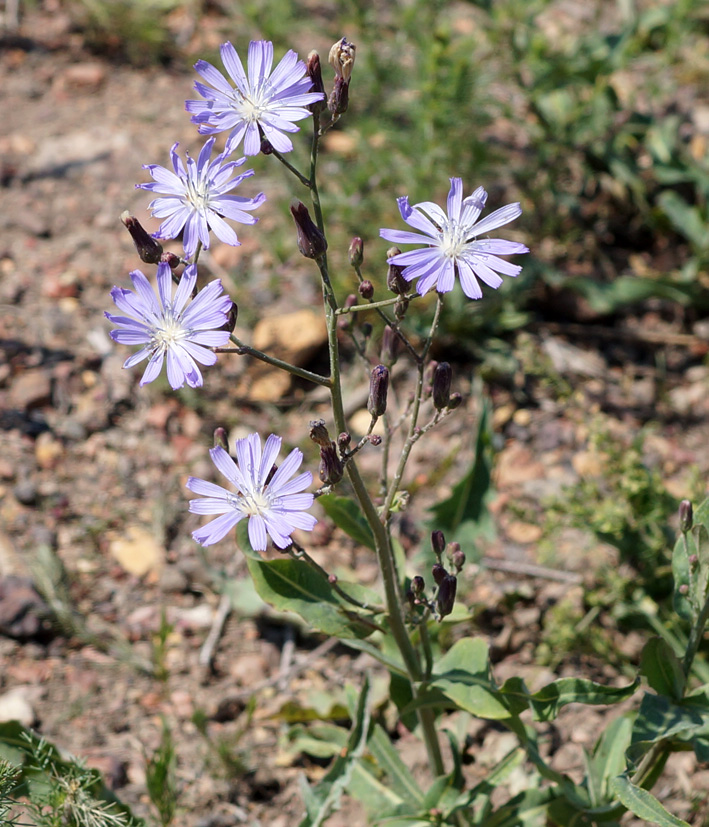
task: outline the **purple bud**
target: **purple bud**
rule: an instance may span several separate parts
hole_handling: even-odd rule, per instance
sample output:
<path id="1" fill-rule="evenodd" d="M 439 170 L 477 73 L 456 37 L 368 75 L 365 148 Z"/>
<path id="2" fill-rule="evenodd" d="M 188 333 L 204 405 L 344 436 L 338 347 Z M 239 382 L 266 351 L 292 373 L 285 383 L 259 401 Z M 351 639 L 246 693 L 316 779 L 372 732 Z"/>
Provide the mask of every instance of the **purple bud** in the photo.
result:
<path id="1" fill-rule="evenodd" d="M 411 584 L 411 589 L 415 595 L 419 595 L 423 593 L 425 588 L 425 582 L 423 577 L 417 575 L 412 579 Z"/>
<path id="2" fill-rule="evenodd" d="M 391 367 L 397 360 L 401 344 L 401 340 L 391 327 L 387 325 L 384 329 L 382 337 L 382 341 L 380 354 L 381 362 Z"/>
<path id="3" fill-rule="evenodd" d="M 227 320 L 221 328 L 218 329 L 225 330 L 231 333 L 235 328 L 238 316 L 238 307 L 236 303 L 232 301 L 230 310 L 227 313 Z"/>
<path id="4" fill-rule="evenodd" d="M 266 137 L 262 137 L 260 145 L 260 153 L 267 156 L 273 154 L 274 148 L 271 142 Z"/>
<path id="5" fill-rule="evenodd" d="M 387 275 L 387 288 L 392 292 L 398 295 L 402 295 L 406 293 L 408 286 L 407 281 L 403 278 L 402 273 L 404 268 L 394 264 L 389 264 Z M 392 247 L 387 252 L 387 259 L 390 259 L 397 255 L 401 254 L 401 250 L 396 247 Z"/>
<path id="6" fill-rule="evenodd" d="M 322 78 L 320 57 L 316 51 L 311 51 L 308 56 L 306 62 L 306 70 L 307 74 L 312 81 L 311 92 L 318 92 L 323 94 L 323 99 L 308 105 L 307 108 L 315 114 L 320 113 L 326 106 L 324 95 L 325 90 Z"/>
<path id="7" fill-rule="evenodd" d="M 338 581 L 337 575 L 331 573 L 328 577 L 328 581 L 330 585 L 335 585 Z"/>
<path id="8" fill-rule="evenodd" d="M 679 511 L 680 529 L 685 534 L 691 530 L 693 525 L 693 507 L 691 501 L 685 499 L 680 502 Z"/>
<path id="9" fill-rule="evenodd" d="M 363 240 L 359 237 L 354 237 L 351 242 L 348 250 L 349 260 L 352 267 L 358 267 L 362 265 L 363 261 Z"/>
<path id="10" fill-rule="evenodd" d="M 431 542 L 433 551 L 437 557 L 441 556 L 445 548 L 445 539 L 443 531 L 439 530 L 434 530 L 431 535 Z"/>
<path id="11" fill-rule="evenodd" d="M 290 204 L 290 209 L 296 224 L 298 249 L 305 258 L 318 259 L 324 255 L 327 249 L 327 242 L 324 235 L 311 219 L 307 208 L 302 202 L 295 200 Z"/>
<path id="12" fill-rule="evenodd" d="M 451 562 L 459 574 L 465 564 L 466 558 L 464 553 L 460 550 L 453 553 Z"/>
<path id="13" fill-rule="evenodd" d="M 678 589 L 679 593 L 684 596 L 688 594 L 689 590 L 689 586 L 686 584 L 681 584 Z"/>
<path id="14" fill-rule="evenodd" d="M 351 442 L 351 434 L 343 432 L 339 434 L 337 440 L 338 446 L 342 452 L 347 449 Z"/>
<path id="15" fill-rule="evenodd" d="M 338 455 L 335 443 L 333 442 L 326 446 L 321 446 L 320 453 L 319 476 L 322 482 L 327 485 L 333 485 L 339 482 L 343 476 L 343 465 Z"/>
<path id="16" fill-rule="evenodd" d="M 450 397 L 448 403 L 448 409 L 452 411 L 461 405 L 463 399 L 461 394 L 455 391 Z"/>
<path id="17" fill-rule="evenodd" d="M 336 78 L 333 89 L 328 100 L 328 108 L 333 115 L 339 115 L 343 114 L 347 111 L 349 103 L 349 82 L 341 78 Z"/>
<path id="18" fill-rule="evenodd" d="M 321 447 L 327 447 L 332 443 L 324 420 L 320 419 L 318 420 L 314 420 L 309 423 L 310 427 L 309 436 L 311 440 Z"/>
<path id="19" fill-rule="evenodd" d="M 228 443 L 227 432 L 222 426 L 215 428 L 213 438 L 215 447 L 221 447 L 228 452 Z"/>
<path id="20" fill-rule="evenodd" d="M 449 362 L 440 362 L 436 367 L 433 374 L 432 391 L 433 404 L 437 411 L 443 410 L 449 405 L 452 376 L 452 370 Z"/>
<path id="21" fill-rule="evenodd" d="M 144 263 L 156 264 L 160 262 L 163 251 L 161 244 L 148 233 L 142 226 L 136 217 L 130 215 L 128 211 L 124 211 L 120 217 L 123 224 L 128 229 L 140 258 Z"/>
<path id="22" fill-rule="evenodd" d="M 371 281 L 365 280 L 359 284 L 358 291 L 361 297 L 367 300 L 373 299 L 374 291 L 374 287 Z"/>
<path id="23" fill-rule="evenodd" d="M 389 378 L 389 371 L 387 367 L 383 365 L 379 365 L 372 369 L 370 380 L 370 389 L 367 407 L 370 414 L 374 417 L 378 417 L 384 414 L 386 410 Z"/>
<path id="24" fill-rule="evenodd" d="M 447 573 L 444 567 L 438 563 L 435 563 L 432 568 L 432 575 L 436 584 L 440 586 L 443 581 L 447 575 Z"/>
<path id="25" fill-rule="evenodd" d="M 453 575 L 446 575 L 440 584 L 436 598 L 437 609 L 439 616 L 439 620 L 452 612 L 454 606 L 457 588 L 457 578 Z"/>
<path id="26" fill-rule="evenodd" d="M 171 269 L 175 269 L 181 262 L 180 257 L 175 254 L 171 252 L 164 252 L 161 257 L 160 261 L 169 265 Z"/>
<path id="27" fill-rule="evenodd" d="M 377 447 L 381 445 L 382 439 L 381 435 L 375 434 L 370 434 L 367 438 L 372 446 Z"/>

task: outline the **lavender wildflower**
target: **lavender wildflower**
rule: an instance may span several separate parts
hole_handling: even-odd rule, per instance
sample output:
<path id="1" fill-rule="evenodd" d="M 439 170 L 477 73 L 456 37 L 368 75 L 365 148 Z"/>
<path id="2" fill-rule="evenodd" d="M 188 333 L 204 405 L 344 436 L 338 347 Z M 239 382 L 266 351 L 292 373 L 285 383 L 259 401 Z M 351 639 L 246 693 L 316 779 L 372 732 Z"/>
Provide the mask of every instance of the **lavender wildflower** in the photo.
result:
<path id="1" fill-rule="evenodd" d="M 293 123 L 311 115 L 308 106 L 324 98 L 322 91 L 310 92 L 314 80 L 306 74 L 306 64 L 290 49 L 272 73 L 273 45 L 270 41 L 251 41 L 248 50 L 248 78 L 236 50 L 230 42 L 222 44 L 220 51 L 223 64 L 236 87 L 232 87 L 223 74 L 208 62 L 201 60 L 195 64 L 195 69 L 211 86 L 196 81 L 195 89 L 205 100 L 187 100 L 185 107 L 199 127 L 200 134 L 211 134 L 231 130 L 226 142 L 225 154 L 231 154 L 243 139 L 245 155 L 257 155 L 261 150 L 261 136 L 265 137 L 278 152 L 285 153 L 293 149 L 292 142 L 283 132 L 296 132 L 300 129 Z"/>
<path id="2" fill-rule="evenodd" d="M 196 161 L 188 155 L 186 168 L 177 153 L 177 143 L 170 149 L 174 173 L 160 165 L 144 165 L 154 179 L 153 183 L 139 184 L 135 187 L 160 194 L 149 206 L 153 216 L 165 219 L 153 237 L 174 239 L 184 229 L 183 244 L 186 258 L 192 258 L 200 241 L 205 249 L 209 248 L 209 234 L 210 228 L 220 240 L 233 246 L 240 245 L 235 231 L 224 221 L 225 217 L 243 224 L 254 224 L 259 220 L 247 213 L 264 202 L 265 196 L 262 192 L 253 199 L 227 194 L 246 178 L 253 175 L 253 170 L 248 170 L 230 180 L 231 173 L 247 159 L 223 163 L 228 153 L 222 153 L 209 163 L 215 139 L 211 137 L 203 146 Z"/>
<path id="3" fill-rule="evenodd" d="M 242 518 L 248 517 L 248 534 L 251 545 L 256 551 L 265 551 L 269 535 L 278 548 L 285 549 L 292 543 L 291 535 L 295 529 L 312 530 L 317 522 L 314 516 L 302 512 L 311 506 L 314 498 L 312 493 L 300 493 L 312 483 L 312 473 L 305 472 L 290 480 L 302 463 L 303 455 L 299 449 L 293 449 L 268 482 L 268 476 L 280 451 L 282 439 L 273 434 L 268 437 L 262 453 L 261 438 L 255 433 L 236 441 L 237 462 L 219 445 L 210 450 L 210 455 L 216 467 L 236 489 L 235 493 L 208 481 L 191 477 L 187 480 L 187 488 L 205 498 L 189 501 L 189 511 L 196 514 L 222 515 L 191 534 L 203 547 L 219 542 Z"/>
<path id="4" fill-rule="evenodd" d="M 149 361 L 140 383 L 144 385 L 156 379 L 166 357 L 168 382 L 175 391 L 186 383 L 191 387 L 202 387 L 203 379 L 197 363 L 211 367 L 217 360 L 217 354 L 208 348 L 225 345 L 229 338 L 229 331 L 217 329 L 225 324 L 232 305 L 230 297 L 223 294 L 220 280 L 211 281 L 188 306 L 187 303 L 197 280 L 197 266 L 191 265 L 184 270 L 173 300 L 172 293 L 172 273 L 168 263 L 160 262 L 157 271 L 159 302 L 146 276 L 139 269 L 129 274 L 136 292 L 115 286 L 111 291 L 111 296 L 118 309 L 128 315 L 120 316 L 106 312 L 105 316 L 119 328 L 110 332 L 111 338 L 119 344 L 144 346 L 127 359 L 122 367 L 130 368 L 147 358 Z"/>
<path id="5" fill-rule="evenodd" d="M 472 299 L 482 298 L 482 291 L 478 279 L 496 290 L 502 283 L 501 274 L 514 277 L 520 273 L 522 268 L 497 257 L 501 255 L 519 254 L 530 252 L 524 244 L 498 239 L 478 239 L 479 236 L 507 224 L 522 214 L 519 203 L 508 204 L 476 223 L 487 199 L 487 192 L 479 186 L 471 196 L 462 199 L 462 178 L 450 178 L 451 186 L 447 202 L 447 213 L 439 206 L 431 202 L 421 202 L 411 207 L 406 196 L 398 199 L 399 210 L 405 222 L 420 232 L 380 229 L 380 236 L 396 244 L 425 244 L 424 248 L 394 255 L 388 262 L 405 268 L 402 275 L 408 282 L 418 278 L 417 291 L 422 296 L 435 286 L 438 293 L 447 293 L 454 287 L 454 276 L 458 274 L 464 294 Z"/>

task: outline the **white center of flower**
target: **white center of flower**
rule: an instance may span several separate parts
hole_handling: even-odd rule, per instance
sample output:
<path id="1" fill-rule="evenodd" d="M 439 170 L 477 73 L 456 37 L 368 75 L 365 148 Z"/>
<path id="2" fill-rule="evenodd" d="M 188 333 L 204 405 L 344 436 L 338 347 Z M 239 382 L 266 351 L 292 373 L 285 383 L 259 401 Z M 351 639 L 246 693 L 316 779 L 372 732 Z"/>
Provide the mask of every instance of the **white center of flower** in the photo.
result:
<path id="1" fill-rule="evenodd" d="M 252 491 L 242 492 L 238 495 L 233 495 L 233 501 L 230 496 L 229 501 L 232 506 L 249 516 L 259 515 L 260 516 L 266 516 L 272 505 L 270 498 L 263 490 L 250 490 Z"/>
<path id="2" fill-rule="evenodd" d="M 206 181 L 201 183 L 190 178 L 186 180 L 185 198 L 196 211 L 201 212 L 210 206 L 210 195 L 209 182 Z"/>
<path id="3" fill-rule="evenodd" d="M 234 107 L 237 111 L 243 120 L 253 123 L 257 122 L 267 113 L 271 95 L 270 86 L 267 82 L 250 91 L 250 95 L 244 95 L 237 89 L 234 90 Z"/>
<path id="4" fill-rule="evenodd" d="M 440 237 L 439 247 L 444 256 L 450 259 L 456 259 L 464 252 L 469 242 L 467 236 L 470 228 L 451 219 L 445 223 L 441 230 Z"/>
<path id="5" fill-rule="evenodd" d="M 166 309 L 163 315 L 162 324 L 153 328 L 151 335 L 151 344 L 155 350 L 160 350 L 164 352 L 179 343 L 189 335 L 189 330 L 184 327 L 179 317 L 174 315 L 171 310 Z"/>

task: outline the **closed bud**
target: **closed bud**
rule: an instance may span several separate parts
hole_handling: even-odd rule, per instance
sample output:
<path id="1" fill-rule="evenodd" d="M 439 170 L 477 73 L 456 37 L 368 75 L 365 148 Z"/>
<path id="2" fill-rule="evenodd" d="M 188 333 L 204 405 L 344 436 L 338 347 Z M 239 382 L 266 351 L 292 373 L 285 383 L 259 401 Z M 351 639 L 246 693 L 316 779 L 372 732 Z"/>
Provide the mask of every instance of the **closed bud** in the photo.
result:
<path id="1" fill-rule="evenodd" d="M 262 137 L 260 145 L 260 153 L 267 156 L 273 154 L 274 148 L 271 142 L 266 137 Z"/>
<path id="2" fill-rule="evenodd" d="M 326 447 L 330 445 L 331 441 L 325 422 L 322 418 L 318 420 L 314 420 L 309 423 L 310 427 L 309 436 L 311 440 L 321 447 Z"/>
<path id="3" fill-rule="evenodd" d="M 440 411 L 449 406 L 452 377 L 452 370 L 449 362 L 440 362 L 436 367 L 433 374 L 432 389 L 432 395 L 434 407 Z"/>
<path id="4" fill-rule="evenodd" d="M 290 204 L 290 209 L 296 224 L 298 249 L 305 258 L 318 259 L 322 257 L 327 249 L 327 243 L 324 235 L 312 220 L 306 207 L 302 202 L 295 200 Z"/>
<path id="5" fill-rule="evenodd" d="M 436 604 L 440 620 L 452 612 L 454 606 L 457 588 L 457 579 L 455 575 L 446 575 L 440 584 L 436 598 Z"/>
<path id="6" fill-rule="evenodd" d="M 351 434 L 344 432 L 339 434 L 337 440 L 338 446 L 341 451 L 345 451 L 351 442 Z"/>
<path id="7" fill-rule="evenodd" d="M 688 560 L 691 570 L 696 569 L 699 563 L 698 555 L 694 554 L 690 554 Z"/>
<path id="8" fill-rule="evenodd" d="M 419 595 L 423 593 L 425 588 L 425 582 L 422 576 L 415 576 L 411 582 L 411 589 L 415 595 Z"/>
<path id="9" fill-rule="evenodd" d="M 238 305 L 232 301 L 231 306 L 227 314 L 227 320 L 221 328 L 218 329 L 225 330 L 231 333 L 235 328 L 238 316 Z"/>
<path id="10" fill-rule="evenodd" d="M 325 92 L 322 78 L 320 58 L 316 51 L 311 51 L 308 56 L 306 62 L 306 73 L 313 83 L 309 92 L 318 92 L 323 94 L 323 99 L 308 105 L 307 108 L 315 114 L 320 112 L 326 107 L 324 91 Z"/>
<path id="11" fill-rule="evenodd" d="M 349 260 L 352 267 L 360 267 L 363 262 L 363 240 L 359 237 L 354 237 L 351 242 L 348 250 Z"/>
<path id="12" fill-rule="evenodd" d="M 328 581 L 330 585 L 335 585 L 338 581 L 337 575 L 333 574 L 329 574 L 328 577 Z"/>
<path id="13" fill-rule="evenodd" d="M 342 479 L 344 470 L 342 463 L 338 455 L 335 443 L 333 442 L 326 446 L 321 446 L 320 453 L 319 476 L 322 482 L 327 485 L 333 485 L 337 483 Z"/>
<path id="14" fill-rule="evenodd" d="M 450 397 L 448 403 L 448 407 L 451 411 L 455 409 L 461 405 L 463 398 L 461 394 L 455 391 Z"/>
<path id="15" fill-rule="evenodd" d="M 434 553 L 439 559 L 445 548 L 445 540 L 444 533 L 440 530 L 434 530 L 431 535 L 431 542 Z"/>
<path id="16" fill-rule="evenodd" d="M 225 429 L 220 426 L 215 429 L 213 434 L 214 444 L 215 447 L 221 447 L 228 452 L 228 442 L 227 433 Z"/>
<path id="17" fill-rule="evenodd" d="M 333 89 L 328 100 L 328 108 L 331 113 L 338 116 L 343 114 L 347 111 L 349 103 L 349 82 L 341 78 L 336 78 Z"/>
<path id="18" fill-rule="evenodd" d="M 693 507 L 691 501 L 685 499 L 680 502 L 679 509 L 679 518 L 681 531 L 686 534 L 692 529 L 693 523 Z"/>
<path id="19" fill-rule="evenodd" d="M 156 264 L 160 262 L 163 251 L 162 245 L 147 232 L 142 226 L 137 218 L 130 215 L 128 211 L 124 211 L 120 217 L 121 221 L 128 230 L 133 241 L 140 259 L 145 263 Z"/>
<path id="20" fill-rule="evenodd" d="M 160 258 L 160 262 L 167 263 L 173 271 L 181 262 L 180 257 L 175 254 L 171 252 L 164 252 Z"/>
<path id="21" fill-rule="evenodd" d="M 355 60 L 356 46 L 343 37 L 332 46 L 329 53 L 328 59 L 335 72 L 336 79 L 341 79 L 349 84 Z"/>
<path id="22" fill-rule="evenodd" d="M 679 593 L 684 596 L 686 596 L 689 592 L 689 588 L 688 584 L 681 584 L 678 589 Z"/>
<path id="23" fill-rule="evenodd" d="M 368 322 L 362 322 L 360 329 L 362 334 L 365 339 L 367 339 L 371 336 L 373 329 L 372 324 Z"/>
<path id="24" fill-rule="evenodd" d="M 390 367 L 396 362 L 400 350 L 401 342 L 399 337 L 388 324 L 384 329 L 382 337 L 382 341 L 380 354 L 381 362 Z"/>
<path id="25" fill-rule="evenodd" d="M 404 268 L 394 264 L 389 264 L 387 275 L 387 288 L 392 292 L 398 295 L 404 295 L 408 288 L 408 284 L 402 274 Z M 387 252 L 387 259 L 390 259 L 402 252 L 398 247 L 392 247 Z"/>
<path id="26" fill-rule="evenodd" d="M 381 445 L 382 439 L 381 435 L 375 434 L 370 434 L 367 438 L 372 446 L 377 447 Z"/>
<path id="27" fill-rule="evenodd" d="M 404 298 L 400 296 L 395 305 L 394 310 L 394 314 L 398 321 L 402 321 L 408 309 L 409 304 L 409 300 Z"/>
<path id="28" fill-rule="evenodd" d="M 358 291 L 361 297 L 367 300 L 373 299 L 374 291 L 374 287 L 371 281 L 365 280 L 359 284 Z"/>
<path id="29" fill-rule="evenodd" d="M 441 564 L 437 563 L 432 566 L 432 575 L 434 580 L 439 587 L 447 575 L 445 568 Z"/>
<path id="30" fill-rule="evenodd" d="M 378 417 L 384 414 L 386 410 L 389 378 L 389 371 L 387 367 L 383 365 L 379 365 L 372 369 L 370 380 L 370 389 L 367 407 L 370 414 L 374 417 Z"/>

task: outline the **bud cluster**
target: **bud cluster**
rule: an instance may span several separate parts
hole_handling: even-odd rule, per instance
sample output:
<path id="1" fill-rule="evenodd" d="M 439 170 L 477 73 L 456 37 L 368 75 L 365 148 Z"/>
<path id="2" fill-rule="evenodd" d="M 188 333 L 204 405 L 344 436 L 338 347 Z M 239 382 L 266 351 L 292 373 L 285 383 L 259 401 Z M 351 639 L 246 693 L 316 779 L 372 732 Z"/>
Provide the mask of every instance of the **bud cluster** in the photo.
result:
<path id="1" fill-rule="evenodd" d="M 439 530 L 434 530 L 431 535 L 431 544 L 436 560 L 431 570 L 434 586 L 432 598 L 428 599 L 425 594 L 425 583 L 422 576 L 413 577 L 407 597 L 410 608 L 423 607 L 434 613 L 439 621 L 452 612 L 455 602 L 457 587 L 457 577 L 465 563 L 465 556 L 461 549 L 460 544 L 453 542 L 446 545 L 444 534 Z M 448 563 L 449 568 L 443 565 L 442 560 L 444 552 Z"/>

